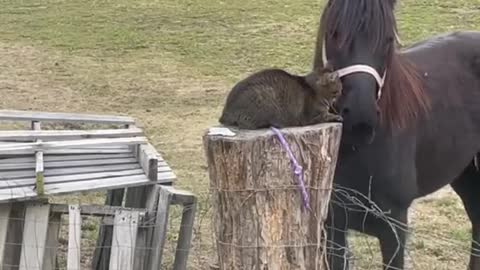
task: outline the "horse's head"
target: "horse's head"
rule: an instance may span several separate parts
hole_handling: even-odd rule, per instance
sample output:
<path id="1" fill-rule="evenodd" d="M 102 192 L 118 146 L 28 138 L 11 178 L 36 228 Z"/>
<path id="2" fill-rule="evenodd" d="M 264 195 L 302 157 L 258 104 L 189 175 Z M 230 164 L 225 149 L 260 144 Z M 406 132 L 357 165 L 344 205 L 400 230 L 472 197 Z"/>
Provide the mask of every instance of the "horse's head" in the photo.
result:
<path id="1" fill-rule="evenodd" d="M 336 105 L 344 120 L 344 136 L 354 138 L 356 143 L 368 143 L 373 140 L 380 118 L 380 112 L 379 101 L 382 97 L 382 92 L 391 61 L 394 54 L 396 35 L 396 24 L 394 14 L 395 0 L 330 0 L 327 5 L 322 16 L 318 38 L 315 66 L 330 64 L 338 71 L 343 83 L 343 93 Z"/>

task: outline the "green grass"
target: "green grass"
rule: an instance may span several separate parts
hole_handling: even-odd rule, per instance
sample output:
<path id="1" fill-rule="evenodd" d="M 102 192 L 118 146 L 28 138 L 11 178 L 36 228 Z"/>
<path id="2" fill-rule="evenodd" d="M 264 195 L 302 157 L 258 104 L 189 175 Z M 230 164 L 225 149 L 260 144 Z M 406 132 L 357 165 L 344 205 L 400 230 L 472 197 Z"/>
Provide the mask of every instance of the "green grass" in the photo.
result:
<path id="1" fill-rule="evenodd" d="M 207 264 L 213 255 L 207 186 L 208 182 L 201 140 L 204 130 L 216 122 L 226 94 L 234 82 L 253 71 L 268 67 L 278 67 L 300 73 L 308 71 L 312 62 L 316 31 L 323 1 L 291 0 L 216 0 L 9 0 L 3 0 L 0 9 L 0 108 L 80 112 L 99 112 L 128 114 L 137 118 L 142 122 L 150 139 L 169 162 L 179 177 L 177 185 L 192 190 L 200 196 L 200 205 L 190 269 L 208 269 Z M 426 238 L 415 238 L 411 249 L 418 269 L 465 269 L 469 234 L 469 225 L 457 198 L 444 202 L 426 202 L 419 205 L 419 217 L 415 225 L 419 234 L 427 234 Z M 480 29 L 480 3 L 476 0 L 400 0 L 397 15 L 401 37 L 405 45 L 439 33 L 465 29 Z M 363 269 L 378 258 L 371 255 L 373 250 L 377 251 L 376 242 L 355 235 L 358 264 Z M 102 198 L 95 194 L 79 197 L 84 202 L 101 202 Z M 65 198 L 72 201 L 79 198 Z"/>
<path id="2" fill-rule="evenodd" d="M 311 63 L 316 28 L 323 3 L 319 1 L 297 1 L 279 0 L 257 1 L 253 0 L 243 1 L 234 0 L 216 1 L 209 0 L 169 1 L 131 1 L 127 0 L 113 1 L 67 1 L 5 1 L 0 12 L 0 34 L 3 40 L 14 42 L 22 41 L 64 51 L 71 54 L 101 57 L 110 57 L 126 59 L 156 55 L 173 59 L 203 75 L 235 79 L 239 76 L 238 72 L 245 72 L 263 67 L 277 66 L 289 68 L 296 71 L 306 71 Z M 478 4 L 471 0 L 456 1 L 452 3 L 444 1 L 402 1 L 398 9 L 398 18 L 400 31 L 406 43 L 440 32 L 458 29 L 474 29 L 480 22 L 478 15 Z"/>

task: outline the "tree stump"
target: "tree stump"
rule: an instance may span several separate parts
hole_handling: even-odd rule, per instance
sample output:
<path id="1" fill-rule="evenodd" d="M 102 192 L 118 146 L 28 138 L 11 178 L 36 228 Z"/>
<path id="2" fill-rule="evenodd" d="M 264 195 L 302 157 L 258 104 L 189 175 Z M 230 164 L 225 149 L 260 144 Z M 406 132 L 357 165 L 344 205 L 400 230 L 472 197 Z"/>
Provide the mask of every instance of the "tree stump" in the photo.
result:
<path id="1" fill-rule="evenodd" d="M 211 129 L 204 137 L 204 143 L 208 164 L 213 208 L 216 246 L 220 269 L 225 270 L 256 269 L 272 269 L 279 270 L 290 269 L 321 270 L 326 269 L 326 250 L 323 224 L 326 218 L 341 135 L 341 123 L 327 123 L 312 126 L 289 128 L 281 130 L 299 164 L 303 167 L 305 185 L 310 198 L 310 209 L 305 209 L 302 205 L 302 196 L 291 162 L 284 147 L 273 131 L 267 129 L 251 131 L 220 128 Z"/>

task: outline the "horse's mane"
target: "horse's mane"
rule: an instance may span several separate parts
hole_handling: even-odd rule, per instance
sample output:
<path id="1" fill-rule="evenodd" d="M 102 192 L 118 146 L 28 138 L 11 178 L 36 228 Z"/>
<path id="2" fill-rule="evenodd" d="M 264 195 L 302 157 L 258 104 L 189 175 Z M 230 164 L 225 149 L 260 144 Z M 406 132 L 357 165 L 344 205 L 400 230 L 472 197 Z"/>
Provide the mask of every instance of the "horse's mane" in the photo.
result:
<path id="1" fill-rule="evenodd" d="M 396 46 L 398 42 L 397 27 L 394 12 L 394 0 L 329 0 L 321 18 L 317 41 L 317 45 L 314 63 L 315 67 L 322 65 L 321 50 L 323 38 L 332 46 L 337 46 L 338 49 L 349 48 L 355 36 L 359 33 L 366 34 L 369 41 L 369 49 L 373 51 L 385 48 L 385 40 L 391 37 L 397 41 L 387 48 L 385 54 L 387 74 L 382 96 L 379 102 L 382 124 L 392 129 L 402 129 L 413 123 L 417 117 L 428 112 L 430 106 L 430 102 L 424 91 L 422 77 L 412 63 L 396 50 Z"/>

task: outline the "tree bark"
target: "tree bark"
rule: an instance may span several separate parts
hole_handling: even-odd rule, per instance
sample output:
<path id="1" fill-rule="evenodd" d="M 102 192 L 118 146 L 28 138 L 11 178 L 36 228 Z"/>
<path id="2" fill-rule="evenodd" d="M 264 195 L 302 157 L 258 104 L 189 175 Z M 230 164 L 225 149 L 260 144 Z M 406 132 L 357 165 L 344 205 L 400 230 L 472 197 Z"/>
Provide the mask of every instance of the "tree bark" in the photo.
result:
<path id="1" fill-rule="evenodd" d="M 320 270 L 327 269 L 325 265 L 325 240 L 323 226 L 326 218 L 341 135 L 341 124 L 328 123 L 318 125 L 281 129 L 283 134 L 299 164 L 303 167 L 305 185 L 310 198 L 310 209 L 304 210 L 302 204 L 302 195 L 288 155 L 277 136 L 269 129 L 251 131 L 229 129 L 235 133 L 227 136 L 216 133 L 207 133 L 204 137 L 204 145 L 207 158 L 214 215 L 215 238 L 220 270 L 255 269 L 267 269 L 284 270 L 289 269 Z"/>

